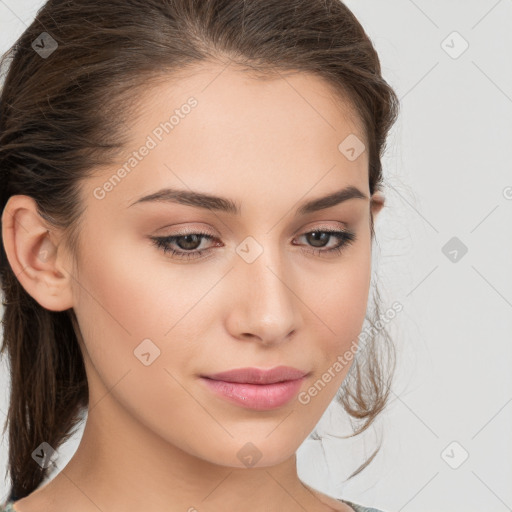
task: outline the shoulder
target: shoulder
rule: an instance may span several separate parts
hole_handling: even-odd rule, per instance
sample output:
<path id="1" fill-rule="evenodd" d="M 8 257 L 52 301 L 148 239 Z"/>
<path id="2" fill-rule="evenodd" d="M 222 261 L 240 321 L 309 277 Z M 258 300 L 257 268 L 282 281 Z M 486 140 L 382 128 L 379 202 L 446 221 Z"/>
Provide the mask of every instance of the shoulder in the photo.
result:
<path id="1" fill-rule="evenodd" d="M 13 507 L 14 501 L 10 500 L 7 501 L 2 504 L 0 504 L 0 512 L 16 512 L 14 508 Z"/>
<path id="2" fill-rule="evenodd" d="M 342 499 L 338 500 L 346 504 L 350 507 L 356 512 L 385 512 L 380 509 L 372 508 L 373 507 L 368 507 L 358 504 L 352 502 L 347 500 L 340 500 Z"/>
<path id="3" fill-rule="evenodd" d="M 357 504 L 347 500 L 338 499 L 340 500 L 337 500 L 351 507 L 355 512 L 384 512 L 382 510 Z M 0 505 L 0 512 L 17 512 L 13 507 L 14 501 L 10 500 Z"/>
<path id="4" fill-rule="evenodd" d="M 334 510 L 342 512 L 386 512 L 379 509 L 368 507 L 358 504 L 352 502 L 348 500 L 344 500 L 339 498 L 332 497 L 317 490 L 304 482 L 302 482 L 303 486 L 306 488 L 323 503 L 330 506 Z"/>

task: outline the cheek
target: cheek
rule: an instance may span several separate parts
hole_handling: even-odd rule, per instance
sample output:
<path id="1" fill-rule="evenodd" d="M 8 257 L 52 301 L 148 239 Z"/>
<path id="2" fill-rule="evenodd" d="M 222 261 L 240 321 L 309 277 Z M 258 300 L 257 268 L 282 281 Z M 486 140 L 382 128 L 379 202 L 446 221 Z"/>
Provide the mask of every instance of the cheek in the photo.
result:
<path id="1" fill-rule="evenodd" d="M 361 243 L 348 254 L 346 258 L 342 257 L 340 262 L 335 269 L 325 275 L 321 288 L 323 293 L 319 294 L 315 303 L 319 304 L 320 310 L 329 320 L 327 323 L 335 333 L 342 334 L 346 332 L 347 328 L 361 326 L 366 312 L 371 276 L 371 248 L 369 242 Z"/>
<path id="2" fill-rule="evenodd" d="M 116 237 L 117 230 L 112 228 L 106 240 L 100 241 L 98 245 L 102 247 L 101 255 L 89 248 L 82 258 L 85 263 L 80 270 L 80 284 L 77 288 L 77 297 L 78 307 L 92 319 L 97 326 L 101 325 L 100 336 L 102 330 L 119 339 L 128 339 L 132 342 L 152 337 L 162 340 L 169 331 L 187 311 L 183 297 L 195 296 L 194 287 L 179 276 L 179 270 L 173 270 L 172 264 L 166 265 L 166 261 L 151 244 L 149 240 L 135 240 L 121 231 Z M 197 290 L 199 298 L 203 290 Z"/>
<path id="3" fill-rule="evenodd" d="M 183 369 L 192 360 L 190 343 L 179 343 L 180 338 L 186 342 L 186 335 L 183 330 L 187 318 L 178 323 L 190 308 L 182 303 L 178 290 L 170 291 L 166 284 L 173 281 L 163 276 L 162 267 L 149 263 L 142 252 L 138 253 L 119 241 L 101 245 L 108 248 L 99 255 L 89 252 L 84 258 L 85 264 L 80 270 L 80 283 L 76 291 L 76 313 L 85 344 L 85 358 L 91 395 L 91 403 L 102 402 L 101 398 L 106 395 L 123 404 L 123 408 L 149 422 L 157 423 L 164 431 L 172 425 L 173 411 L 193 408 L 190 397 L 173 377 L 175 368 Z"/>
<path id="4" fill-rule="evenodd" d="M 333 366 L 336 361 L 350 350 L 357 351 L 358 338 L 362 330 L 367 308 L 371 275 L 371 246 L 368 238 L 368 243 L 360 243 L 345 259 L 342 257 L 339 265 L 334 268 L 329 276 L 322 279 L 321 293 L 311 298 L 311 304 L 315 304 L 315 311 L 322 322 L 321 330 L 328 336 L 320 336 L 319 345 L 322 354 L 319 358 L 322 362 L 320 372 L 325 371 Z M 352 362 L 344 357 L 343 370 L 337 367 L 334 378 L 333 387 L 340 385 Z"/>
<path id="5" fill-rule="evenodd" d="M 101 253 L 94 251 L 94 247 L 88 246 L 81 258 L 82 264 L 75 293 L 75 308 L 88 354 L 94 365 L 105 377 L 109 381 L 118 379 L 131 368 L 141 362 L 134 356 L 134 350 L 146 338 L 157 340 L 161 338 L 164 330 L 169 328 L 165 318 L 159 318 L 160 311 L 154 305 L 160 302 L 154 288 L 156 279 L 148 272 L 141 253 L 126 243 L 120 238 L 111 238 L 110 234 L 103 240 L 99 240 L 96 246 L 101 248 Z"/>
<path id="6" fill-rule="evenodd" d="M 128 371 L 146 371 L 145 380 L 150 373 L 156 379 L 171 380 L 163 368 L 178 368 L 185 370 L 193 363 L 194 344 L 188 341 L 194 338 L 194 331 L 204 313 L 204 307 L 200 299 L 213 287 L 215 276 L 203 279 L 191 279 L 191 273 L 185 271 L 185 267 L 168 264 L 148 243 L 146 248 L 139 240 L 137 245 L 128 237 L 120 237 L 100 242 L 102 249 L 101 255 L 89 249 L 82 259 L 85 263 L 80 270 L 80 276 L 75 295 L 76 312 L 89 357 L 104 382 L 112 384 Z M 148 371 L 150 367 L 143 364 L 141 358 L 151 361 L 151 368 L 160 371 L 159 378 Z"/>
<path id="7" fill-rule="evenodd" d="M 84 258 L 85 263 L 80 271 L 80 286 L 78 290 L 77 307 L 90 318 L 89 323 L 94 323 L 100 333 L 103 331 L 112 335 L 118 333 L 117 337 L 126 338 L 132 338 L 146 327 L 153 325 L 155 311 L 154 306 L 157 298 L 149 275 L 145 270 L 143 261 L 139 261 L 133 250 L 115 241 L 108 244 L 102 244 L 102 255 L 89 252 Z"/>

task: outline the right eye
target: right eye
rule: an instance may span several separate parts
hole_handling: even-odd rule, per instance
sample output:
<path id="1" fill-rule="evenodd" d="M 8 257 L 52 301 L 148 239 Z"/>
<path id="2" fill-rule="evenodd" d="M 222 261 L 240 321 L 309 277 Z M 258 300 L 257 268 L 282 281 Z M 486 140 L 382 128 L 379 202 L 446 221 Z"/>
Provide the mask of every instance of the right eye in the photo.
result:
<path id="1" fill-rule="evenodd" d="M 202 239 L 213 240 L 216 238 L 207 233 L 196 232 L 192 233 L 189 233 L 164 237 L 151 237 L 155 246 L 162 250 L 165 254 L 169 254 L 174 258 L 196 259 L 201 257 L 203 254 L 211 249 L 202 249 L 198 250 L 196 247 L 201 244 L 196 243 Z M 172 247 L 172 244 L 176 244 L 183 247 L 181 250 L 177 250 Z"/>

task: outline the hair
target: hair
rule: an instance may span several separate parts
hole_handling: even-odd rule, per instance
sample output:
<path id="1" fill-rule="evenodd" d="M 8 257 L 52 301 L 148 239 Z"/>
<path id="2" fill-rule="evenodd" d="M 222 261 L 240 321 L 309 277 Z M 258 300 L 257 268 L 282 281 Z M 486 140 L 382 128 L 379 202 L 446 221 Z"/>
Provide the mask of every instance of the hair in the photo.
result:
<path id="1" fill-rule="evenodd" d="M 79 185 L 98 168 L 113 163 L 125 146 L 127 131 L 124 127 L 133 122 L 137 97 L 150 86 L 204 62 L 230 63 L 261 78 L 287 72 L 309 72 L 326 81 L 342 100 L 346 98 L 364 128 L 369 159 L 369 188 L 371 194 L 383 187 L 381 160 L 389 131 L 398 115 L 399 99 L 382 76 L 379 59 L 372 43 L 353 13 L 339 0 L 74 0 L 50 0 L 39 10 L 34 21 L 0 59 L 0 72 L 7 68 L 0 99 L 0 212 L 12 195 L 21 194 L 35 199 L 38 213 L 53 227 L 63 230 L 65 247 L 78 257 L 80 245 L 80 220 L 84 210 Z M 55 450 L 74 433 L 88 405 L 88 386 L 82 354 L 78 342 L 79 331 L 73 307 L 63 312 L 46 310 L 26 292 L 9 265 L 1 239 L 0 279 L 4 295 L 3 338 L 0 354 L 8 352 L 11 386 L 9 407 L 3 433 L 9 425 L 8 471 L 12 480 L 11 497 L 19 500 L 34 491 L 46 477 L 46 470 L 32 460 L 32 453 L 44 440 Z M 367 429 L 387 403 L 395 367 L 394 346 L 384 328 L 366 342 L 363 361 L 358 353 L 344 381 L 339 401 L 350 416 L 363 423 L 353 436 Z M 44 31 L 59 45 L 46 59 L 32 46 Z M 370 463 L 380 447 L 350 478 Z M 374 240 L 373 217 L 370 232 Z"/>

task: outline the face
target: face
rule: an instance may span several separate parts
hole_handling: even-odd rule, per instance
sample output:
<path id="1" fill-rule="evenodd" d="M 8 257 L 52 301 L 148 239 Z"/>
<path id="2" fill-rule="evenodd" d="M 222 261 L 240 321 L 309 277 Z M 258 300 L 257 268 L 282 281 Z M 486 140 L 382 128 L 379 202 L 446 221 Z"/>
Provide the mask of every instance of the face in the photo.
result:
<path id="1" fill-rule="evenodd" d="M 366 312 L 371 270 L 371 241 L 367 151 L 356 157 L 337 148 L 348 136 L 366 140 L 357 119 L 322 80 L 306 73 L 263 81 L 231 68 L 224 69 L 210 65 L 177 82 L 159 84 L 140 97 L 141 114 L 131 126 L 126 155 L 116 164 L 100 171 L 83 183 L 84 214 L 76 279 L 72 281 L 73 307 L 79 321 L 92 405 L 106 394 L 118 405 L 110 420 L 115 425 L 126 414 L 167 442 L 196 457 L 219 465 L 247 467 L 247 453 L 262 467 L 276 464 L 290 457 L 314 428 L 336 393 L 350 367 L 351 358 L 342 357 L 356 344 Z M 294 367 L 307 375 L 300 380 L 271 386 L 220 384 L 203 377 L 247 366 L 263 370 L 278 366 Z M 362 194 L 322 209 L 303 208 L 306 204 L 349 187 L 357 188 Z M 192 197 L 178 199 L 177 191 L 223 197 L 225 201 L 203 200 L 204 209 Z M 140 200 L 167 188 L 176 191 L 153 200 Z"/>

